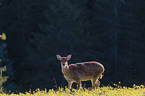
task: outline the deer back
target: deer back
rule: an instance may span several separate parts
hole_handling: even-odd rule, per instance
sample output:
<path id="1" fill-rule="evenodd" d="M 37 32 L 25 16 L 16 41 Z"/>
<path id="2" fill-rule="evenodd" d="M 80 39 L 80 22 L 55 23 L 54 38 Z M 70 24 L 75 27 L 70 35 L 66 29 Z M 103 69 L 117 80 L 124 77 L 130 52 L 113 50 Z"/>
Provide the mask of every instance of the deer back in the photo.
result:
<path id="1" fill-rule="evenodd" d="M 93 61 L 89 62 L 85 62 L 73 64 L 70 64 L 69 67 L 68 71 L 66 75 L 66 77 L 73 78 L 71 79 L 78 80 L 82 80 L 80 79 L 84 80 L 88 80 L 92 78 L 94 76 L 100 74 L 98 73 L 103 73 L 104 71 L 104 69 L 103 65 L 97 62 Z"/>

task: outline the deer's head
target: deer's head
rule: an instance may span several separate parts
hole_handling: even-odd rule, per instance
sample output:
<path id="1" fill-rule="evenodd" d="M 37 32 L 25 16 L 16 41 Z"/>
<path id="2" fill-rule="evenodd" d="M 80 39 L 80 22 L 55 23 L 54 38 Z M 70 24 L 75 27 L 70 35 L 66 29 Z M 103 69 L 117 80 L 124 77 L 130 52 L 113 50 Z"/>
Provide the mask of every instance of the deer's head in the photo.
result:
<path id="1" fill-rule="evenodd" d="M 71 54 L 66 57 L 61 57 L 60 55 L 56 55 L 57 59 L 61 61 L 61 66 L 63 66 L 61 67 L 68 66 L 68 60 L 72 59 L 71 58 Z"/>

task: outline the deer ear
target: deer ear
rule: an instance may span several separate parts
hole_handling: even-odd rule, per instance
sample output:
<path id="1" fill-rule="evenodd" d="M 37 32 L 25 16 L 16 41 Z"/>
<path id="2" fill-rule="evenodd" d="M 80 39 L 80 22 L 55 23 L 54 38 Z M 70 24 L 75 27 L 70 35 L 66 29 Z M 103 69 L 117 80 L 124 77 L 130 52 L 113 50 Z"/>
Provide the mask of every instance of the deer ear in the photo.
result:
<path id="1" fill-rule="evenodd" d="M 60 60 L 61 60 L 61 56 L 60 55 L 56 55 L 57 59 Z"/>
<path id="2" fill-rule="evenodd" d="M 72 55 L 71 54 L 67 56 L 67 60 L 70 60 Z"/>

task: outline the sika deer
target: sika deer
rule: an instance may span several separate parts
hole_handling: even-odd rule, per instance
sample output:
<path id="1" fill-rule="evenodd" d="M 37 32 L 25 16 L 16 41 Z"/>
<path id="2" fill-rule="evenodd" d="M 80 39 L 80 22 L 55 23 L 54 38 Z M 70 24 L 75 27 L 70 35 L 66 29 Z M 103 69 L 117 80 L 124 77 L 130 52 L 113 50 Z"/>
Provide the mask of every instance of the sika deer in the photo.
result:
<path id="1" fill-rule="evenodd" d="M 97 87 L 101 86 L 100 85 L 100 81 L 98 80 L 100 76 L 100 79 L 102 79 L 102 74 L 104 71 L 104 66 L 101 64 L 95 61 L 85 62 L 72 64 L 68 65 L 68 60 L 72 59 L 71 58 L 71 55 L 69 55 L 66 57 L 61 57 L 60 55 L 56 55 L 57 59 L 61 61 L 61 69 L 64 76 L 68 83 L 68 88 L 71 89 L 72 83 L 75 82 L 77 83 L 78 87 L 81 87 L 81 81 L 84 81 L 91 80 L 92 86 L 92 88 Z"/>

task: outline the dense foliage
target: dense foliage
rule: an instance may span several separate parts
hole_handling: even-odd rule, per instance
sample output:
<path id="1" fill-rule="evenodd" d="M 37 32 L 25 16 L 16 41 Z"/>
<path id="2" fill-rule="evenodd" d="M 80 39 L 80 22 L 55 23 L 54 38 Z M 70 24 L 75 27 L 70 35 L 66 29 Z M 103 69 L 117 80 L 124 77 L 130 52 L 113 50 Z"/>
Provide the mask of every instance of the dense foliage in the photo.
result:
<path id="1" fill-rule="evenodd" d="M 112 84 L 109 82 L 116 82 L 120 81 L 123 82 L 123 85 L 130 86 L 135 83 L 136 84 L 144 84 L 145 79 L 144 75 L 145 71 L 145 66 L 144 62 L 145 54 L 144 44 L 145 40 L 145 25 L 144 21 L 145 13 L 145 1 L 143 0 L 81 0 L 16 0 L 0 0 L 0 32 L 5 32 L 7 35 L 7 45 L 8 55 L 10 59 L 14 61 L 12 64 L 15 71 L 15 75 L 12 75 L 16 78 L 10 82 L 16 82 L 18 86 L 24 90 L 31 88 L 33 89 L 38 88 L 55 88 L 59 86 L 63 87 L 68 84 L 63 77 L 60 66 L 59 61 L 56 60 L 56 54 L 61 54 L 59 55 L 65 56 L 72 53 L 72 59 L 68 62 L 72 63 L 86 61 L 95 60 L 101 63 L 105 66 L 105 71 L 103 79 L 101 81 L 101 85 L 105 85 Z"/>

